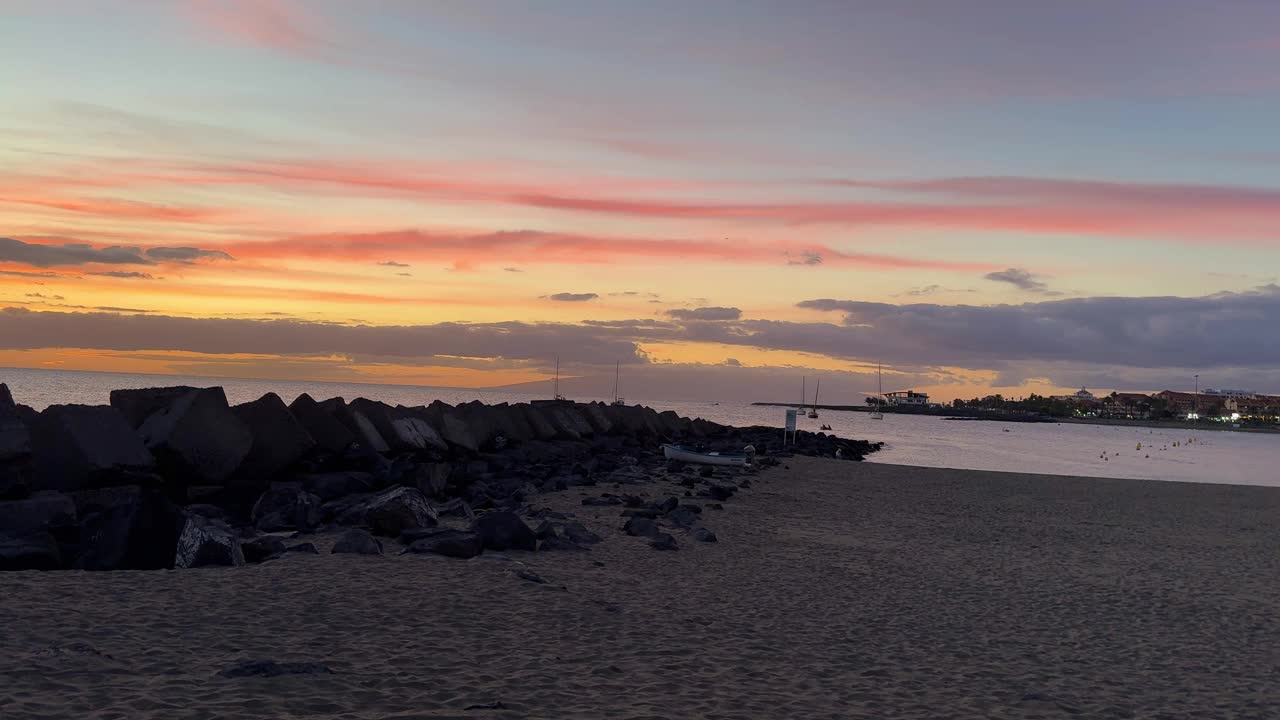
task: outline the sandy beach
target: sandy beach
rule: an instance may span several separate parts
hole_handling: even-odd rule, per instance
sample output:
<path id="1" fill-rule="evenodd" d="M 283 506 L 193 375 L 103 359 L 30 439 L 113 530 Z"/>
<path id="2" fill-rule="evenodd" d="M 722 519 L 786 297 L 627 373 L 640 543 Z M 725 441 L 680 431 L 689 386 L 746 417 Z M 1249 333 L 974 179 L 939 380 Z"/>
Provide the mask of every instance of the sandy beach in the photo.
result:
<path id="1" fill-rule="evenodd" d="M 350 718 L 491 717 L 569 718 L 1058 718 L 1280 717 L 1280 489 L 1002 474 L 796 458 L 753 479 L 752 487 L 703 517 L 721 542 L 697 543 L 676 530 L 680 550 L 663 553 L 619 532 L 618 507 L 582 507 L 581 498 L 609 488 L 579 488 L 539 497 L 535 504 L 571 513 L 606 540 L 589 552 L 487 554 L 470 560 L 404 554 L 391 542 L 386 558 L 327 554 L 334 536 L 312 536 L 322 555 L 292 555 L 256 566 L 149 572 L 29 572 L 0 574 L 0 718 Z M 332 673 L 226 679 L 218 672 L 246 659 L 323 663 Z M 676 492 L 657 484 L 640 488 L 655 498 Z M 538 574 L 546 585 L 520 578 L 516 569 Z"/>

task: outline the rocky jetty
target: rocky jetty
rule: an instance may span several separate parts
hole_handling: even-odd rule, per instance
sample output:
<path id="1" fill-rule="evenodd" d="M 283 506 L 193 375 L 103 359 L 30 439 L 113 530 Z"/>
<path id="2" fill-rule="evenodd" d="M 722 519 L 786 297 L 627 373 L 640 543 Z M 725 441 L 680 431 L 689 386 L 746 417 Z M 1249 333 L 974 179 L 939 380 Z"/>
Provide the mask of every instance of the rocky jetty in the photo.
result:
<path id="1" fill-rule="evenodd" d="M 241 565 L 276 559 L 309 543 L 286 548 L 283 537 L 327 530 L 344 533 L 334 552 L 382 554 L 384 542 L 401 542 L 407 552 L 469 557 L 487 550 L 586 550 L 602 538 L 568 517 L 540 517 L 530 504 L 538 494 L 594 485 L 616 490 L 668 479 L 686 488 L 685 497 L 644 504 L 636 496 L 603 492 L 583 503 L 625 506 L 622 532 L 650 539 L 656 549 L 677 550 L 679 542 L 663 528 L 686 533 L 691 540 L 714 543 L 715 534 L 700 525 L 701 507 L 688 498 L 723 502 L 751 483 L 741 470 L 688 466 L 663 459 L 661 443 L 675 442 L 710 451 L 738 451 L 753 446 L 758 468 L 793 454 L 860 460 L 879 445 L 801 431 L 795 444 L 782 447 L 780 429 L 761 427 L 736 428 L 643 407 L 549 401 L 530 404 L 392 406 L 373 400 L 314 399 L 304 394 L 288 406 L 275 394 L 230 407 L 221 388 L 172 387 L 113 391 L 110 406 L 54 405 L 41 412 L 14 403 L 8 388 L 0 383 L 0 570 L 108 570 Z"/>

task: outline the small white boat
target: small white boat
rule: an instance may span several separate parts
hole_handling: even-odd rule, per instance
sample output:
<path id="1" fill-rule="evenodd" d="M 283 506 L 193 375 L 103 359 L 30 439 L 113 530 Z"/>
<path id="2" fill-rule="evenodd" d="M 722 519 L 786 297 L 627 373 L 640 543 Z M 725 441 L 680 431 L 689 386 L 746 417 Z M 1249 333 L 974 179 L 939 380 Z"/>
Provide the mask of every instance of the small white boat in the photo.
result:
<path id="1" fill-rule="evenodd" d="M 679 461 L 688 463 L 727 466 L 746 466 L 750 463 L 747 453 L 723 453 L 713 452 L 705 453 L 672 444 L 664 444 L 662 448 L 666 459 Z"/>

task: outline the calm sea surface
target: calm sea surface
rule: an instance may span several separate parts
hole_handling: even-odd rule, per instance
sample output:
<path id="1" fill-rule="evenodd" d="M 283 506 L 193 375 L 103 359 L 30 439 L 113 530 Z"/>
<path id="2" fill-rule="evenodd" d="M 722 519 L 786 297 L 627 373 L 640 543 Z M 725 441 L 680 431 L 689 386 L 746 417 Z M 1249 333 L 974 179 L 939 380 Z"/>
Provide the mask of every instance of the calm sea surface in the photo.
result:
<path id="1" fill-rule="evenodd" d="M 886 414 L 883 421 L 874 421 L 862 413 L 823 411 L 820 420 L 801 419 L 801 429 L 816 430 L 820 423 L 831 424 L 836 435 L 887 442 L 886 449 L 870 457 L 875 462 L 936 467 L 1072 475 L 1280 486 L 1280 435 L 1064 424 L 1029 424 L 949 421 L 934 417 Z M 288 403 L 305 391 L 317 399 L 367 397 L 392 404 L 419 405 L 438 399 L 451 404 L 476 400 L 490 403 L 530 401 L 546 395 L 498 391 L 383 385 L 257 380 L 0 368 L 0 381 L 9 385 L 16 401 L 39 409 L 58 403 L 106 404 L 111 389 L 176 385 L 223 386 L 231 404 L 253 400 L 268 392 L 276 392 Z M 685 402 L 631 398 L 635 402 L 732 425 L 783 425 L 784 408 L 752 406 L 744 403 Z M 606 398 L 577 397 L 582 402 Z"/>

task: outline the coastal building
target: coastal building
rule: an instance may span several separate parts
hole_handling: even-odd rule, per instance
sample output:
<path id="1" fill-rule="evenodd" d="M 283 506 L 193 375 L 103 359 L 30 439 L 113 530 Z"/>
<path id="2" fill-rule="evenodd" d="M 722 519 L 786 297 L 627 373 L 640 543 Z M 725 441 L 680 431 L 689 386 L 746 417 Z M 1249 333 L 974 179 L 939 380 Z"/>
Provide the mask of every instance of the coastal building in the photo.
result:
<path id="1" fill-rule="evenodd" d="M 1151 413 L 1152 397 L 1142 393 L 1126 393 L 1115 392 L 1102 400 L 1102 414 L 1107 417 L 1130 419 L 1150 419 Z"/>
<path id="2" fill-rule="evenodd" d="M 1163 403 L 1167 411 L 1175 415 L 1184 415 L 1192 413 L 1210 416 L 1222 413 L 1225 400 L 1223 397 L 1192 393 L 1164 390 L 1152 396 Z"/>
<path id="3" fill-rule="evenodd" d="M 905 407 L 926 407 L 930 404 L 928 394 L 908 390 L 908 391 L 889 392 L 884 394 L 890 406 Z"/>
<path id="4" fill-rule="evenodd" d="M 1097 402 L 1098 400 L 1094 394 L 1089 391 L 1083 386 L 1079 391 L 1069 395 L 1052 396 L 1052 399 L 1066 401 L 1090 404 Z"/>
<path id="5" fill-rule="evenodd" d="M 1276 420 L 1280 420 L 1280 396 L 1269 396 L 1255 394 L 1249 397 L 1228 397 L 1223 404 L 1223 410 L 1234 418 L 1254 418 Z"/>
<path id="6" fill-rule="evenodd" d="M 1257 397 L 1257 392 L 1250 390 L 1220 389 L 1206 389 L 1202 394 L 1207 395 L 1235 399 L 1251 399 Z"/>

